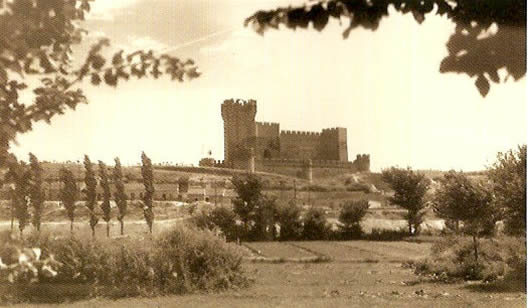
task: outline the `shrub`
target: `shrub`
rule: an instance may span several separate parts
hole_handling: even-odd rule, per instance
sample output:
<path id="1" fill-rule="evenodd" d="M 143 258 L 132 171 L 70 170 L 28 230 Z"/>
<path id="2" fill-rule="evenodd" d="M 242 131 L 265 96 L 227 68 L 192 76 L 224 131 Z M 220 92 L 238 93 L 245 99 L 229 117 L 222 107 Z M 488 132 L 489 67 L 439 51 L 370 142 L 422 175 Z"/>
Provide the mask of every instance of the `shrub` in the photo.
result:
<path id="1" fill-rule="evenodd" d="M 206 229 L 212 231 L 218 230 L 224 235 L 227 241 L 233 241 L 242 236 L 243 228 L 239 228 L 236 222 L 237 222 L 236 215 L 232 209 L 225 207 L 216 207 L 212 209 L 205 209 L 196 213 L 193 217 L 192 221 L 194 225 L 200 229 Z"/>
<path id="2" fill-rule="evenodd" d="M 301 209 L 293 200 L 286 205 L 278 206 L 277 213 L 277 221 L 280 227 L 280 232 L 279 239 L 282 241 L 287 241 L 296 240 L 300 238 L 302 233 L 303 228 L 300 216 L 301 216 Z"/>
<path id="3" fill-rule="evenodd" d="M 364 236 L 367 240 L 376 241 L 400 241 L 409 235 L 407 230 L 403 228 L 398 230 L 383 229 L 373 228 L 370 234 L 364 235 Z"/>
<path id="4" fill-rule="evenodd" d="M 302 240 L 323 240 L 327 238 L 330 232 L 330 229 L 328 225 L 326 220 L 326 216 L 323 210 L 318 208 L 310 208 L 305 214 L 303 218 L 303 225 Z"/>
<path id="5" fill-rule="evenodd" d="M 359 238 L 363 234 L 360 223 L 364 216 L 366 215 L 369 205 L 367 200 L 358 200 L 356 201 L 348 201 L 343 204 L 340 211 L 339 216 L 339 221 L 342 225 L 340 228 L 344 239 L 348 239 Z"/>
<path id="6" fill-rule="evenodd" d="M 357 191 L 359 192 L 370 193 L 370 188 L 368 184 L 362 183 L 350 183 L 352 184 L 347 184 L 346 189 L 348 191 L 352 192 Z"/>
<path id="7" fill-rule="evenodd" d="M 433 277 L 443 277 L 443 280 L 447 280 L 456 279 L 493 281 L 505 276 L 521 280 L 525 277 L 526 257 L 526 249 L 519 239 L 511 238 L 489 239 L 480 242 L 479 257 L 476 261 L 474 257 L 474 248 L 472 239 L 468 237 L 452 236 L 433 244 L 431 258 L 417 262 L 415 272 L 422 275 L 430 275 Z M 524 272 L 520 273 L 523 269 L 524 267 Z"/>
<path id="8" fill-rule="evenodd" d="M 58 269 L 58 275 L 48 278 L 40 276 L 37 282 L 21 282 L 17 284 L 7 284 L 7 289 L 0 289 L 0 295 L 11 294 L 11 301 L 25 301 L 37 298 L 38 301 L 61 300 L 67 299 L 55 292 L 65 292 L 60 286 L 69 285 L 68 289 L 75 289 L 79 286 L 80 293 L 75 296 L 86 297 L 102 296 L 111 297 L 136 296 L 148 296 L 168 294 L 182 294 L 199 291 L 215 291 L 246 286 L 249 282 L 241 267 L 242 256 L 237 247 L 226 243 L 209 232 L 195 230 L 180 226 L 159 235 L 154 241 L 146 240 L 140 243 L 126 243 L 118 246 L 114 241 L 85 241 L 74 237 L 68 238 L 53 238 L 46 236 L 28 237 L 25 242 L 12 241 L 11 247 L 4 242 L 1 248 L 2 255 L 8 253 L 7 249 L 27 247 L 40 247 L 45 255 L 54 254 L 56 260 L 62 264 Z"/>

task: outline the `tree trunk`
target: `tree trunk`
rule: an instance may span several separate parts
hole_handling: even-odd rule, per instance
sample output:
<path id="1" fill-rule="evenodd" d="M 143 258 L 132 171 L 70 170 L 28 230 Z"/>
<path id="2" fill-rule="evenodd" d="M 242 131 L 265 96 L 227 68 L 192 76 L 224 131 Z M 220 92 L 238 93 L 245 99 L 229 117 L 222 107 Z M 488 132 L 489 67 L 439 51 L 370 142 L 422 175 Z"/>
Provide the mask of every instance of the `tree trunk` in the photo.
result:
<path id="1" fill-rule="evenodd" d="M 473 235 L 473 239 L 474 253 L 475 262 L 478 262 L 478 240 L 476 236 L 477 235 Z"/>
<path id="2" fill-rule="evenodd" d="M 122 220 L 120 220 L 120 234 L 123 235 L 124 235 L 124 221 Z"/>
<path id="3" fill-rule="evenodd" d="M 70 224 L 70 231 L 73 236 L 73 219 Z"/>
<path id="4" fill-rule="evenodd" d="M 92 226 L 91 230 L 92 228 L 92 238 L 95 238 L 95 226 Z"/>
<path id="5" fill-rule="evenodd" d="M 106 233 L 107 237 L 109 237 L 110 231 L 110 226 L 108 220 L 106 223 Z"/>

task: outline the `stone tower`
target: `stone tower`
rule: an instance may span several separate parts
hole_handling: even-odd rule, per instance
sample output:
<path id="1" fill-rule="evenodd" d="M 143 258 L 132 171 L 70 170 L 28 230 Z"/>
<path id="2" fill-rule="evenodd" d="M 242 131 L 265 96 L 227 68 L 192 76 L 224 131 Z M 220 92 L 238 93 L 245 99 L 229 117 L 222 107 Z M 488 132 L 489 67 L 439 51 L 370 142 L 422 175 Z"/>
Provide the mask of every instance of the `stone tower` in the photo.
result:
<path id="1" fill-rule="evenodd" d="M 243 169 L 247 168 L 247 163 L 249 162 L 250 150 L 255 147 L 256 135 L 256 125 L 255 121 L 256 109 L 256 101 L 251 99 L 246 101 L 241 99 L 231 100 L 225 100 L 221 107 L 221 111 L 224 124 L 224 161 L 225 165 L 232 168 Z"/>

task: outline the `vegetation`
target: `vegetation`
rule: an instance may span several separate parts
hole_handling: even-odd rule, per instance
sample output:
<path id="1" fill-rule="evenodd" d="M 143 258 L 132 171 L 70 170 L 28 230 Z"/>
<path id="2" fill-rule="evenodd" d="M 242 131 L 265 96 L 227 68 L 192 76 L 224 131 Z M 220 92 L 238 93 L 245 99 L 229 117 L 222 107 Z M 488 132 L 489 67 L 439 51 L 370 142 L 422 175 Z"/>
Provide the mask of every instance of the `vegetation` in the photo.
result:
<path id="1" fill-rule="evenodd" d="M 127 212 L 127 194 L 126 196 L 123 180 L 123 175 L 120 161 L 117 156 L 115 159 L 115 165 L 113 171 L 113 180 L 116 191 L 114 195 L 114 198 L 119 211 L 117 218 L 120 223 L 120 234 L 124 236 L 124 218 Z"/>
<path id="2" fill-rule="evenodd" d="M 277 222 L 280 227 L 280 234 L 279 239 L 282 241 L 288 241 L 297 240 L 301 238 L 303 227 L 301 219 L 301 208 L 292 200 L 287 204 L 277 207 Z"/>
<path id="3" fill-rule="evenodd" d="M 100 160 L 98 164 L 99 166 L 100 184 L 103 190 L 103 200 L 101 204 L 101 208 L 103 212 L 103 218 L 106 223 L 106 234 L 108 238 L 110 234 L 110 227 L 109 223 L 111 219 L 111 211 L 110 200 L 111 196 L 110 185 L 107 173 L 107 168 L 105 164 Z"/>
<path id="4" fill-rule="evenodd" d="M 502 211 L 504 216 L 506 229 L 507 232 L 514 235 L 521 235 L 526 236 L 526 206 L 527 202 L 526 197 L 526 164 L 527 146 L 523 145 L 514 150 L 510 150 L 505 153 L 498 153 L 496 162 L 488 169 L 489 177 L 493 184 L 493 195 L 498 206 Z"/>
<path id="5" fill-rule="evenodd" d="M 63 186 L 60 192 L 60 198 L 65 209 L 69 220 L 70 220 L 70 230 L 73 235 L 73 224 L 75 217 L 75 203 L 78 197 L 78 190 L 76 182 L 73 173 L 69 170 L 63 167 L 60 171 L 60 176 L 62 183 L 63 181 Z"/>
<path id="6" fill-rule="evenodd" d="M 144 217 L 149 229 L 149 231 L 152 235 L 152 228 L 154 219 L 153 204 L 153 197 L 155 190 L 154 185 L 154 181 L 152 163 L 150 159 L 147 155 L 143 152 L 141 156 L 142 163 L 141 172 L 145 189 L 145 192 L 143 196 L 143 209 Z"/>
<path id="7" fill-rule="evenodd" d="M 14 217 L 16 217 L 18 221 L 19 232 L 22 234 L 28 222 L 30 217 L 28 205 L 30 204 L 29 194 L 31 175 L 28 166 L 23 162 L 18 162 L 13 164 L 6 175 L 6 178 L 13 182 L 14 186 L 11 190 L 12 211 L 11 228 L 12 230 Z"/>
<path id="8" fill-rule="evenodd" d="M 92 233 L 92 237 L 95 237 L 95 227 L 98 222 L 98 218 L 95 211 L 95 207 L 97 200 L 97 194 L 96 190 L 97 186 L 97 181 L 95 177 L 95 172 L 93 171 L 93 167 L 89 157 L 86 154 L 84 157 L 84 166 L 85 170 L 84 177 L 84 181 L 85 189 L 83 190 L 86 196 L 85 206 L 88 210 L 90 214 L 90 218 L 89 222 Z"/>
<path id="9" fill-rule="evenodd" d="M 419 233 L 419 228 L 422 221 L 424 202 L 424 198 L 429 186 L 429 180 L 421 173 L 413 171 L 409 168 L 403 169 L 393 167 L 382 171 L 382 177 L 385 182 L 389 184 L 394 191 L 394 196 L 390 198 L 391 202 L 402 207 L 408 211 L 407 216 L 409 235 L 414 235 Z"/>
<path id="10" fill-rule="evenodd" d="M 302 240 L 322 240 L 327 239 L 330 232 L 330 229 L 327 223 L 325 214 L 323 210 L 318 208 L 310 208 L 305 214 L 303 218 L 303 225 Z"/>
<path id="11" fill-rule="evenodd" d="M 341 208 L 339 215 L 339 222 L 342 224 L 341 229 L 344 239 L 355 239 L 360 238 L 363 232 L 360 223 L 361 221 L 367 213 L 369 206 L 368 200 L 359 200 L 357 201 L 349 201 L 344 203 Z"/>
<path id="12" fill-rule="evenodd" d="M 42 187 L 43 181 L 43 169 L 38 159 L 34 154 L 30 153 L 29 155 L 30 165 L 30 177 L 31 181 L 29 189 L 29 196 L 31 205 L 33 208 L 32 219 L 32 223 L 36 230 L 40 232 L 41 220 L 42 214 L 45 197 L 44 192 Z"/>

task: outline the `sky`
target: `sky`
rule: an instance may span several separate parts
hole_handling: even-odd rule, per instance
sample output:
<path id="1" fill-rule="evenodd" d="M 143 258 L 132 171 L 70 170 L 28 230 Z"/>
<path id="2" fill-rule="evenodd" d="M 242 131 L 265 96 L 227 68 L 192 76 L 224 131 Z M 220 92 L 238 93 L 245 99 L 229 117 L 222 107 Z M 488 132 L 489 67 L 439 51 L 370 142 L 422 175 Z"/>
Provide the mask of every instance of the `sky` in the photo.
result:
<path id="1" fill-rule="evenodd" d="M 193 58 L 203 75 L 190 82 L 179 83 L 166 80 L 132 80 L 114 88 L 81 84 L 90 102 L 53 119 L 51 125 L 38 123 L 32 132 L 20 136 L 13 151 L 24 160 L 31 151 L 42 160 L 56 161 L 79 160 L 87 153 L 93 160 L 102 160 L 110 164 L 117 155 L 126 164 L 138 164 L 142 150 L 155 162 L 195 164 L 211 150 L 214 159 L 223 159 L 223 124 L 219 107 L 226 98 L 257 99 L 257 121 L 279 122 L 284 130 L 320 131 L 323 127 L 347 127 L 349 161 L 362 152 L 371 155 L 371 170 L 376 171 L 393 166 L 432 169 L 482 170 L 494 162 L 497 153 L 527 142 L 526 78 L 516 82 L 511 79 L 499 85 L 493 84 L 487 98 L 482 98 L 474 85 L 475 80 L 464 75 L 438 73 L 440 61 L 448 54 L 445 45 L 455 26 L 445 19 L 429 15 L 421 26 L 409 15 L 403 16 L 394 12 L 382 21 L 377 31 L 354 29 L 346 41 L 342 37 L 346 22 L 332 21 L 324 31 L 306 30 L 269 30 L 263 37 L 243 25 L 244 19 L 260 9 L 269 9 L 302 1 L 225 0 L 219 1 L 193 0 L 96 0 L 87 21 L 81 25 L 90 31 L 78 51 L 78 55 L 99 37 L 109 37 L 115 50 L 151 49 L 164 51 L 184 59 Z"/>

